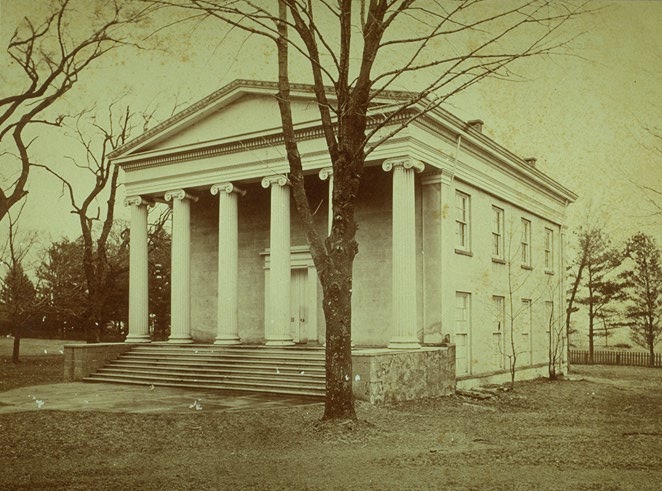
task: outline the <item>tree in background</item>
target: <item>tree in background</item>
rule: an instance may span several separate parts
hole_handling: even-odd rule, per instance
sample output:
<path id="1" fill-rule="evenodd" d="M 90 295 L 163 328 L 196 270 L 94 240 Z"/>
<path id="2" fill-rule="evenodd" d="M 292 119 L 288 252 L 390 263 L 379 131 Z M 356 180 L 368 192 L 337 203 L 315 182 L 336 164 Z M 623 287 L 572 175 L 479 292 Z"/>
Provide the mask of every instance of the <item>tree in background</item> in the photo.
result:
<path id="1" fill-rule="evenodd" d="M 86 278 L 81 259 L 84 253 L 84 244 L 82 238 L 72 241 L 66 238 L 51 244 L 44 255 L 45 257 L 37 271 L 39 282 L 38 293 L 44 305 L 41 311 L 42 329 L 46 335 L 53 335 L 57 332 L 62 339 L 86 339 L 89 335 L 90 311 L 87 301 L 89 294 Z M 105 328 L 111 324 L 126 324 L 128 292 L 128 257 L 127 248 L 117 234 L 113 233 L 107 245 L 107 258 L 111 273 L 106 273 L 104 297 L 97 320 L 99 327 L 94 334 L 101 341 Z"/>
<path id="2" fill-rule="evenodd" d="M 17 223 L 23 208 L 21 207 L 15 219 L 9 212 L 8 215 L 8 236 L 0 258 L 0 263 L 6 268 L 6 272 L 0 279 L 0 303 L 3 307 L 9 326 L 9 330 L 14 339 L 13 343 L 12 358 L 13 363 L 18 363 L 20 358 L 20 346 L 21 338 L 27 333 L 31 323 L 37 314 L 38 308 L 35 286 L 23 269 L 23 260 L 35 242 L 35 235 L 31 235 L 20 244 L 17 239 L 19 231 Z"/>
<path id="3" fill-rule="evenodd" d="M 113 290 L 118 275 L 127 271 L 128 243 L 125 239 L 112 241 L 119 173 L 119 167 L 113 165 L 106 157 L 108 153 L 126 142 L 130 135 L 132 114 L 127 106 L 118 117 L 114 113 L 112 104 L 108 110 L 108 121 L 105 125 L 99 124 L 93 116 L 89 122 L 84 119 L 85 114 L 78 116 L 74 130 L 76 139 L 84 151 L 85 163 L 71 157 L 77 166 L 90 174 L 92 178 L 89 187 L 66 178 L 63 174 L 55 171 L 50 166 L 38 165 L 60 180 L 68 195 L 73 214 L 77 215 L 81 233 L 81 258 L 85 282 L 85 308 L 84 319 L 86 338 L 87 342 L 98 342 L 108 319 L 108 311 L 109 296 Z M 109 250 L 111 243 L 116 250 L 111 254 Z M 104 205 L 98 203 L 105 199 Z"/>
<path id="4" fill-rule="evenodd" d="M 577 255 L 570 268 L 570 275 L 573 280 L 569 296 L 565 328 L 569 329 L 571 314 L 579 309 L 574 304 L 580 304 L 587 308 L 588 323 L 589 361 L 593 362 L 594 342 L 599 320 L 606 319 L 610 312 L 609 305 L 618 299 L 621 288 L 614 275 L 622 260 L 620 252 L 612 246 L 610 240 L 601 227 L 579 227 L 576 232 L 577 240 Z"/>
<path id="5" fill-rule="evenodd" d="M 171 256 L 171 236 L 166 227 L 171 219 L 171 208 L 166 208 L 159 215 L 156 221 L 150 225 L 148 233 L 148 256 L 150 331 L 153 340 L 167 340 L 170 332 L 170 278 Z"/>
<path id="6" fill-rule="evenodd" d="M 11 208 L 28 194 L 27 181 L 33 162 L 30 157 L 29 147 L 35 137 L 29 130 L 39 125 L 60 126 L 65 118 L 64 114 L 53 115 L 48 111 L 71 90 L 85 71 L 109 51 L 132 44 L 127 40 L 133 28 L 146 20 L 152 8 L 141 2 L 118 0 L 110 2 L 95 1 L 92 6 L 89 0 L 58 0 L 53 3 L 53 9 L 43 20 L 37 21 L 26 17 L 21 25 L 17 27 L 7 47 L 10 62 L 2 74 L 4 83 L 0 84 L 0 156 L 1 174 L 8 180 L 0 183 L 0 222 Z"/>
<path id="7" fill-rule="evenodd" d="M 650 365 L 654 367 L 655 355 L 655 347 L 662 337 L 662 269 L 661 252 L 654 240 L 651 236 L 638 232 L 627 241 L 625 249 L 625 255 L 628 267 L 619 276 L 623 282 L 626 319 L 624 323 L 631 329 L 632 340 L 640 346 L 648 350 L 650 357 Z"/>
<path id="8" fill-rule="evenodd" d="M 523 58 L 554 53 L 566 45 L 567 39 L 560 35 L 560 27 L 583 10 L 565 2 L 531 0 L 504 4 L 497 2 L 490 5 L 468 0 L 445 5 L 441 2 L 417 2 L 413 0 L 390 0 L 319 2 L 288 0 L 273 2 L 195 0 L 187 1 L 151 0 L 155 4 L 187 9 L 196 18 L 211 18 L 274 43 L 278 66 L 278 101 L 289 172 L 287 176 L 297 211 L 303 225 L 323 291 L 323 307 L 326 324 L 326 395 L 324 419 L 355 419 L 352 390 L 351 311 L 353 264 L 357 252 L 355 208 L 366 159 L 380 145 L 422 115 L 439 107 L 449 98 L 488 77 L 507 77 L 511 63 Z M 304 184 L 304 172 L 292 113 L 290 53 L 297 57 L 297 67 L 307 69 L 306 78 L 311 80 L 333 174 L 332 221 L 330 232 L 318 229 Z M 400 95 L 387 105 L 377 105 L 380 97 L 388 97 L 390 89 L 410 85 L 413 74 L 422 82 L 418 91 Z"/>

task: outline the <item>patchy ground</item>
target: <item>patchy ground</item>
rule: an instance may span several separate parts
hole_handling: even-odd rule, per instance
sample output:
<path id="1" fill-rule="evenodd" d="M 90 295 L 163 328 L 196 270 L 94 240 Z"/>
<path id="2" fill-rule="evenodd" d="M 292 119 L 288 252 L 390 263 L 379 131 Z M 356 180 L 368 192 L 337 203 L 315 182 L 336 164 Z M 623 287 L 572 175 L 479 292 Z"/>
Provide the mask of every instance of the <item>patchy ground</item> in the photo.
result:
<path id="1" fill-rule="evenodd" d="M 62 382 L 63 378 L 63 345 L 74 341 L 30 339 L 22 339 L 19 360 L 20 364 L 13 364 L 11 360 L 13 345 L 13 338 L 7 337 L 0 337 L 0 392 L 19 387 Z"/>
<path id="2" fill-rule="evenodd" d="M 37 411 L 0 415 L 0 489 L 136 490 L 279 489 L 372 489 L 579 490 L 660 489 L 662 473 L 662 370 L 618 367 L 576 367 L 571 380 L 555 382 L 539 381 L 517 384 L 515 392 L 502 392 L 496 397 L 485 400 L 451 397 L 385 406 L 358 405 L 359 423 L 320 424 L 321 409 L 315 406 L 236 413 L 224 413 L 192 410 L 189 414 L 127 414 L 84 412 Z"/>

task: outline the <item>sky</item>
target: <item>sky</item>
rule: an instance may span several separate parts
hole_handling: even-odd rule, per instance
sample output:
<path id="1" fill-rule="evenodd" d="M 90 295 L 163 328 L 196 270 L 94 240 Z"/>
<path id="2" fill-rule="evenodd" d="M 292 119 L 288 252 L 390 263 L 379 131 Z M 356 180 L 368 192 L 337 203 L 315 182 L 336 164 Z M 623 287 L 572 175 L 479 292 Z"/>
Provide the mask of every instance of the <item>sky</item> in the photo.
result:
<path id="1" fill-rule="evenodd" d="M 603 224 L 617 244 L 639 229 L 654 236 L 662 244 L 662 216 L 652 216 L 653 209 L 641 188 L 642 184 L 662 191 L 662 157 L 654 151 L 655 141 L 645 128 L 662 131 L 660 91 L 662 86 L 662 1 L 592 1 L 589 6 L 597 10 L 570 26 L 573 33 L 582 34 L 573 42 L 571 55 L 533 59 L 516 65 L 518 76 L 514 81 L 488 80 L 450 100 L 446 108 L 465 120 L 483 119 L 485 134 L 521 157 L 537 157 L 537 167 L 579 195 L 577 202 L 570 207 L 567 224 L 570 230 L 585 222 Z M 155 110 L 154 121 L 167 117 L 174 107 L 192 103 L 238 78 L 275 80 L 274 50 L 236 32 L 227 33 L 221 24 L 206 23 L 195 28 L 175 26 L 143 41 L 149 50 L 125 49 L 111 53 L 89 70 L 56 109 L 73 113 L 87 106 L 101 111 L 112 100 L 119 100 L 118 105 L 128 104 L 135 110 Z M 46 244 L 63 236 L 77 237 L 79 228 L 60 185 L 43 172 L 33 172 L 29 182 L 29 198 L 21 219 L 23 231 L 37 230 Z M 80 156 L 80 148 L 73 138 L 42 131 L 33 145 L 35 159 L 53 165 L 75 181 L 84 183 L 90 177 L 73 167 L 67 156 Z M 22 15 L 37 16 L 47 3 L 40 0 L 0 0 L 0 45 L 5 46 Z M 10 69 L 0 71 L 0 94 L 17 82 Z M 7 55 L 0 53 L 0 66 L 9 68 Z M 0 225 L 0 236 L 7 231 Z M 126 213 L 119 205 L 119 215 Z"/>

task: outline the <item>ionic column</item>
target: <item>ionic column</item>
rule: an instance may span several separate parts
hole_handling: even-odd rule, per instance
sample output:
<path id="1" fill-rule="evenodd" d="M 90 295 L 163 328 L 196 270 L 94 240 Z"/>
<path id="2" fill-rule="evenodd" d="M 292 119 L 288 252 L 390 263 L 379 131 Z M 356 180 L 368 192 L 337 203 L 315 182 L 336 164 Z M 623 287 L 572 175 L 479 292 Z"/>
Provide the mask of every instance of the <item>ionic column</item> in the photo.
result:
<path id="1" fill-rule="evenodd" d="M 263 178 L 262 183 L 263 188 L 271 188 L 270 243 L 270 276 L 269 285 L 270 301 L 265 334 L 266 345 L 294 345 L 290 332 L 290 279 L 290 194 L 287 179 L 283 176 L 272 176 Z"/>
<path id="2" fill-rule="evenodd" d="M 165 192 L 165 200 L 173 202 L 171 269 L 171 332 L 168 341 L 174 343 L 192 343 L 190 307 L 191 300 L 190 275 L 190 202 L 198 200 L 184 190 L 180 189 L 171 191 Z"/>
<path id="3" fill-rule="evenodd" d="M 417 336 L 416 295 L 416 244 L 414 171 L 421 172 L 424 167 L 422 163 L 412 159 L 402 158 L 385 161 L 382 166 L 383 170 L 387 172 L 393 170 L 393 193 L 392 212 L 393 234 L 392 284 L 393 300 L 392 304 L 393 312 L 394 336 L 389 343 L 388 348 L 407 349 L 420 347 Z"/>
<path id="4" fill-rule="evenodd" d="M 240 344 L 238 330 L 238 196 L 244 196 L 246 192 L 238 188 L 231 183 L 227 182 L 213 185 L 210 192 L 214 195 L 219 194 L 218 258 L 218 286 L 217 336 L 214 344 L 225 345 Z"/>
<path id="5" fill-rule="evenodd" d="M 331 167 L 320 169 L 319 174 L 319 178 L 322 180 L 329 180 L 328 191 L 328 234 L 330 236 L 333 222 L 333 168 Z"/>
<path id="6" fill-rule="evenodd" d="M 129 281 L 129 331 L 126 339 L 126 343 L 135 343 L 150 342 L 149 330 L 148 275 L 148 208 L 151 204 L 138 196 L 125 198 L 125 206 L 131 206 Z"/>

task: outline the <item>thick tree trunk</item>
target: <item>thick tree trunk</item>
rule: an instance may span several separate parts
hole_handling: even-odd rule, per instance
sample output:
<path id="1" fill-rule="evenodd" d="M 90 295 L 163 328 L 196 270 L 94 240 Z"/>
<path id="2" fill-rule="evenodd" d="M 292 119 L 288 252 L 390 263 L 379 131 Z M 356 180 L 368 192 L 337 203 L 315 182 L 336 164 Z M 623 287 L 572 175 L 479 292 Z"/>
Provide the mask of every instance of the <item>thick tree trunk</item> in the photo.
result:
<path id="1" fill-rule="evenodd" d="M 352 384 L 351 323 L 351 306 L 352 260 L 348 258 L 343 258 L 336 271 L 329 271 L 324 276 L 323 285 L 324 297 L 323 306 L 326 323 L 326 401 L 323 419 L 356 419 L 353 403 Z"/>
<path id="2" fill-rule="evenodd" d="M 649 365 L 652 367 L 656 366 L 655 365 L 655 357 L 654 346 L 651 342 L 651 344 L 649 344 L 649 357 L 650 355 L 649 361 Z"/>

